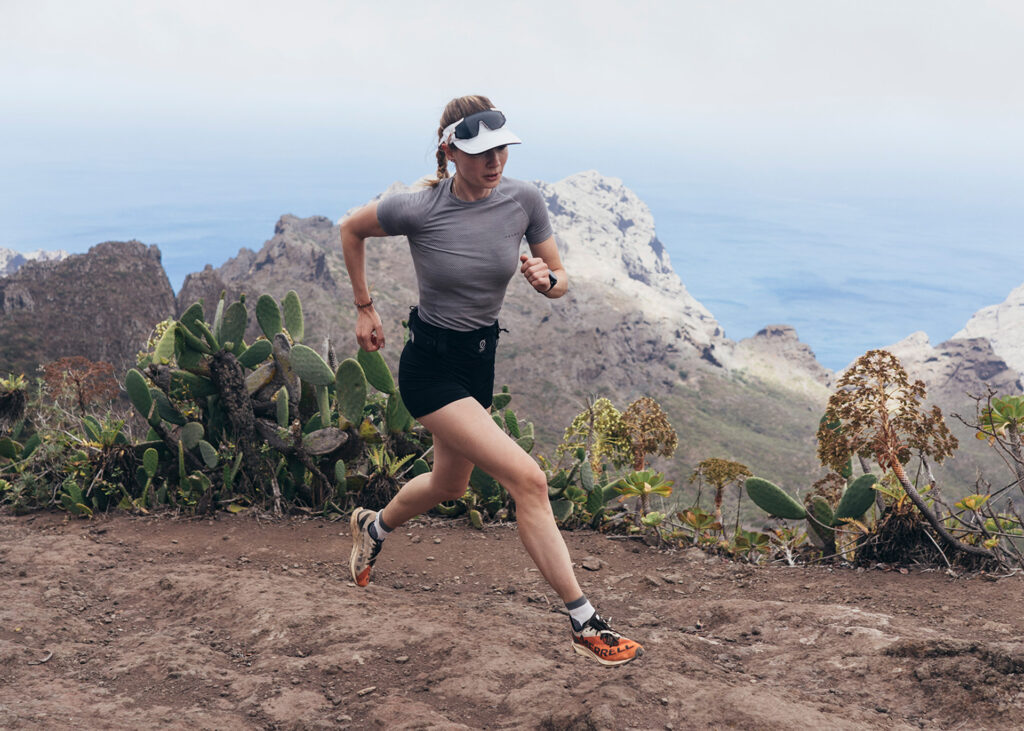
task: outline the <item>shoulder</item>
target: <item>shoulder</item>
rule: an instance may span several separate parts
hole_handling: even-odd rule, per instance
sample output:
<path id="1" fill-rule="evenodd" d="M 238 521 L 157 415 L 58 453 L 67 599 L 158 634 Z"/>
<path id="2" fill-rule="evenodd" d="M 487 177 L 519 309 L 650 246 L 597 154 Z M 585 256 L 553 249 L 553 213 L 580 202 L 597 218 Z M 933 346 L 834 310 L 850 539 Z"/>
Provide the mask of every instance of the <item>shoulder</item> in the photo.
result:
<path id="1" fill-rule="evenodd" d="M 535 183 L 512 178 L 503 178 L 499 190 L 501 193 L 519 201 L 543 201 L 543 197 Z"/>
<path id="2" fill-rule="evenodd" d="M 428 204 L 440 197 L 446 187 L 445 181 L 441 181 L 438 185 L 431 187 L 425 184 L 417 183 L 412 187 L 402 191 L 387 194 L 380 200 L 380 205 L 413 206 Z"/>
<path id="3" fill-rule="evenodd" d="M 443 180 L 439 185 L 432 187 L 418 188 L 414 190 L 394 193 L 383 198 L 379 203 L 377 209 L 377 217 L 383 228 L 391 235 L 414 233 L 420 226 L 423 220 L 444 196 L 447 190 L 447 184 Z"/>

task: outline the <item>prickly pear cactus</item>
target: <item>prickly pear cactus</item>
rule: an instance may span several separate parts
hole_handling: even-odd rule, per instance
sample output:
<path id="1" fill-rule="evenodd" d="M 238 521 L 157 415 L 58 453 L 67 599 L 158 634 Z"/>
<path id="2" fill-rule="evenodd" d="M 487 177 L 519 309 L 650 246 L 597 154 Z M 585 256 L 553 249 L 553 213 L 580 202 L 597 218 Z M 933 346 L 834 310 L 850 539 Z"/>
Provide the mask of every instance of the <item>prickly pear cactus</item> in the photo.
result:
<path id="1" fill-rule="evenodd" d="M 796 500 L 776 485 L 762 478 L 752 477 L 746 480 L 746 490 L 752 501 L 759 507 L 770 515 L 781 518 L 792 519 L 802 519 L 806 517 L 807 513 L 804 507 Z"/>

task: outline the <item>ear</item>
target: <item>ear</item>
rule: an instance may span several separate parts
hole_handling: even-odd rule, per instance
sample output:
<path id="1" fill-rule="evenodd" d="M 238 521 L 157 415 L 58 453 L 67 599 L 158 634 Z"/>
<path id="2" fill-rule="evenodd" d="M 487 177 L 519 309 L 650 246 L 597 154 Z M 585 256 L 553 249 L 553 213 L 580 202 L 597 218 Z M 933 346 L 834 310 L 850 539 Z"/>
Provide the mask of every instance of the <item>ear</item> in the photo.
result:
<path id="1" fill-rule="evenodd" d="M 444 153 L 448 162 L 455 163 L 455 150 L 458 149 L 447 143 L 443 143 L 439 146 Z"/>

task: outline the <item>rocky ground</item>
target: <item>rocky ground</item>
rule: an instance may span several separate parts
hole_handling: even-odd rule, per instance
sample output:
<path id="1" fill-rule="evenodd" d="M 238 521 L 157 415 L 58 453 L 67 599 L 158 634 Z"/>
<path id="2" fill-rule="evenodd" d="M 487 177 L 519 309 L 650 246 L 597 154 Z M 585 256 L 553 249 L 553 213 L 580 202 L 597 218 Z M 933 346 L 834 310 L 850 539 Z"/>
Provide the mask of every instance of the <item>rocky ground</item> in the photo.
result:
<path id="1" fill-rule="evenodd" d="M 401 728 L 690 729 L 1024 728 L 1024 615 L 1020 579 L 895 567 L 860 569 L 741 565 L 690 550 L 662 553 L 641 543 L 581 532 L 565 534 L 587 592 L 616 625 L 644 643 L 648 654 L 631 665 L 606 670 L 571 652 L 564 610 L 537 575 L 510 526 L 489 526 L 479 533 L 459 522 L 419 521 L 392 534 L 370 588 L 358 589 L 347 578 L 347 524 L 315 520 L 262 521 L 246 516 L 198 520 L 119 517 L 73 522 L 58 513 L 0 519 L 0 728 L 220 729 Z"/>

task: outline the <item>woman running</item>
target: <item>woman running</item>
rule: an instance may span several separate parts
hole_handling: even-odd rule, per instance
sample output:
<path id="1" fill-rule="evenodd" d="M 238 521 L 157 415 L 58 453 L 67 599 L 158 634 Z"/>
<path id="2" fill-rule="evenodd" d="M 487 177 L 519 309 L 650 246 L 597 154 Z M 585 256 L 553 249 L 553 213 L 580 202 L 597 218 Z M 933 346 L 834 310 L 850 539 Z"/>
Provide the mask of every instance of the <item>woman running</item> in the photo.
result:
<path id="1" fill-rule="evenodd" d="M 373 565 L 389 532 L 440 503 L 464 496 L 474 464 L 499 481 L 515 501 L 519 536 L 540 572 L 565 603 L 570 615 L 573 649 L 606 665 L 620 665 L 642 655 L 642 646 L 613 631 L 584 596 L 574 574 L 569 554 L 552 514 L 545 475 L 533 458 L 495 424 L 489 413 L 494 385 L 494 360 L 498 334 L 497 318 L 508 286 L 517 268 L 538 294 L 552 299 L 565 295 L 568 285 L 542 196 L 533 184 L 502 177 L 510 145 L 522 142 L 507 126 L 505 116 L 484 96 L 464 96 L 447 103 L 438 129 L 437 174 L 424 190 L 393 196 L 363 207 L 341 222 L 341 242 L 357 308 L 356 336 L 360 347 L 371 352 L 386 346 L 382 322 L 372 303 L 365 271 L 365 242 L 368 237 L 407 235 L 419 287 L 419 303 L 409 319 L 410 335 L 399 364 L 399 391 L 410 412 L 433 436 L 433 471 L 411 478 L 381 512 L 356 507 L 351 517 L 353 544 L 349 568 L 357 586 L 367 586 Z M 518 253 L 524 234 L 531 254 Z M 448 163 L 454 164 L 455 174 L 449 177 Z"/>

